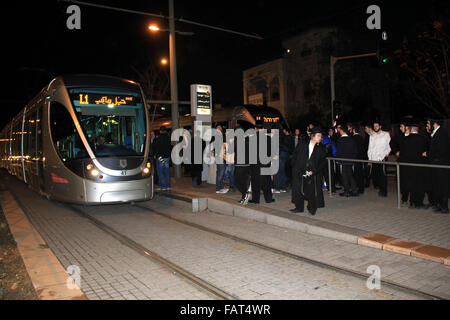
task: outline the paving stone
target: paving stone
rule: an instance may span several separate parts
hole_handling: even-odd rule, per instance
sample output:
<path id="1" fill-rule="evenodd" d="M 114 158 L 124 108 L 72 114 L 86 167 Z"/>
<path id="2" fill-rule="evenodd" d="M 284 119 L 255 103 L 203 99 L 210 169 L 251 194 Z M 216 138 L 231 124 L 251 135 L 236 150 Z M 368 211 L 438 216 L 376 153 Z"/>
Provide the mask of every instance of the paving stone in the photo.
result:
<path id="1" fill-rule="evenodd" d="M 429 245 L 425 245 L 423 246 L 412 250 L 411 255 L 421 258 L 441 263 L 444 263 L 444 259 L 445 259 L 450 256 L 450 249 L 446 249 L 434 246 Z"/>
<path id="2" fill-rule="evenodd" d="M 390 236 L 385 235 L 376 233 L 372 233 L 367 235 L 359 237 L 358 240 L 358 244 L 378 249 L 382 249 L 384 244 L 388 243 L 396 239 Z"/>
<path id="3" fill-rule="evenodd" d="M 420 247 L 424 245 L 424 244 L 412 241 L 409 241 L 400 239 L 396 239 L 392 241 L 383 245 L 383 250 L 385 250 L 403 254 L 407 255 L 411 255 L 411 251 Z"/>

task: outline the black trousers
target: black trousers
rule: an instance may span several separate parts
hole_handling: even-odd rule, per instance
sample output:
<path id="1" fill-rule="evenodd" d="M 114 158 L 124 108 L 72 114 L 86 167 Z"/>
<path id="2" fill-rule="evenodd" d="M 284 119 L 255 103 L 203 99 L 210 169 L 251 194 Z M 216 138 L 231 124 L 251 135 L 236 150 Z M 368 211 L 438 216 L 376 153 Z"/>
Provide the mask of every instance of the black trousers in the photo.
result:
<path id="1" fill-rule="evenodd" d="M 402 181 L 401 186 L 403 185 L 402 194 L 402 198 L 408 199 L 410 196 L 410 203 L 422 207 L 426 188 L 426 184 L 424 183 L 426 168 L 415 167 L 411 167 L 405 166 L 403 172 L 401 176 Z"/>
<path id="2" fill-rule="evenodd" d="M 250 170 L 250 166 L 240 166 L 236 165 L 234 175 L 235 173 L 235 184 L 237 188 L 242 195 L 244 195 L 247 193 L 249 186 Z"/>
<path id="3" fill-rule="evenodd" d="M 265 201 L 269 201 L 272 200 L 271 183 L 271 176 L 267 175 L 261 175 L 261 169 L 260 165 L 256 164 L 254 165 L 250 165 L 251 184 L 252 192 L 252 200 L 258 202 L 260 201 L 260 197 L 261 189 L 263 190 Z"/>
<path id="4" fill-rule="evenodd" d="M 354 174 L 355 179 L 359 194 L 364 192 L 365 184 L 365 180 L 363 163 L 359 163 L 359 162 L 353 164 Z"/>
<path id="5" fill-rule="evenodd" d="M 377 164 L 373 163 L 372 166 L 372 173 L 373 177 L 374 185 L 379 187 L 379 191 L 384 194 L 387 194 L 387 178 L 384 171 L 384 165 L 382 164 Z"/>
<path id="6" fill-rule="evenodd" d="M 431 169 L 432 191 L 432 197 L 436 204 L 442 208 L 440 209 L 448 209 L 449 186 L 449 182 L 450 176 L 449 169 L 433 168 Z"/>
<path id="7" fill-rule="evenodd" d="M 341 164 L 342 172 L 342 178 L 344 190 L 345 193 L 356 193 L 358 188 L 353 174 L 352 165 L 350 164 L 343 164 L 342 166 Z"/>
<path id="8" fill-rule="evenodd" d="M 363 163 L 363 170 L 365 186 L 366 188 L 370 187 L 371 175 L 371 165 L 370 167 L 369 163 Z"/>
<path id="9" fill-rule="evenodd" d="M 296 209 L 301 210 L 299 211 L 304 211 L 304 202 L 308 201 L 307 209 L 311 212 L 316 212 L 318 206 L 316 202 L 315 191 L 316 186 L 314 178 L 310 178 L 306 179 L 302 177 L 293 177 L 292 192 L 292 201 L 295 205 Z"/>
<path id="10" fill-rule="evenodd" d="M 201 180 L 201 174 L 203 169 L 203 165 L 201 164 L 191 164 L 189 169 L 191 174 L 192 180 L 193 185 L 200 185 L 202 181 Z"/>

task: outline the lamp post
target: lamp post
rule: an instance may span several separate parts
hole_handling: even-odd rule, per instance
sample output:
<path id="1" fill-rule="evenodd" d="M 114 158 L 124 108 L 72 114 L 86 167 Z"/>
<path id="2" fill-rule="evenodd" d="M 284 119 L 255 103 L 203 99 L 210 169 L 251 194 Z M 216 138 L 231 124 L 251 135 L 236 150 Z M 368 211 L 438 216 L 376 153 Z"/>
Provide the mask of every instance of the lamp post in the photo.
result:
<path id="1" fill-rule="evenodd" d="M 172 129 L 173 131 L 179 128 L 179 113 L 178 90 L 177 76 L 176 57 L 176 49 L 175 36 L 176 32 L 175 28 L 174 7 L 174 0 L 169 0 L 169 29 L 160 29 L 158 25 L 152 24 L 147 27 L 152 32 L 165 31 L 169 31 L 169 44 L 170 78 L 171 100 Z M 181 169 L 180 165 L 173 164 L 174 172 L 174 178 L 181 178 Z M 168 62 L 167 59 L 161 59 L 161 64 L 165 66 Z"/>

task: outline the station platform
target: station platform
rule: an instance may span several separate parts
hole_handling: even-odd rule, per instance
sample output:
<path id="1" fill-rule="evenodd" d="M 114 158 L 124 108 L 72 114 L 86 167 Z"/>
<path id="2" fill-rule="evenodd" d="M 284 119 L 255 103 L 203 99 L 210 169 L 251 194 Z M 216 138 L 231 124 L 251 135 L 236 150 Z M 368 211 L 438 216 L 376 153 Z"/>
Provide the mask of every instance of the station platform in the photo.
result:
<path id="1" fill-rule="evenodd" d="M 364 194 L 358 197 L 345 198 L 338 195 L 330 196 L 328 192 L 324 190 L 325 208 L 318 209 L 315 216 L 310 215 L 305 209 L 305 213 L 293 214 L 288 211 L 294 207 L 291 201 L 291 192 L 276 194 L 272 195 L 276 202 L 267 204 L 261 194 L 260 204 L 249 204 L 245 206 L 239 204 L 240 194 L 237 190 L 222 194 L 215 194 L 215 186 L 204 182 L 201 187 L 193 187 L 189 176 L 178 179 L 171 179 L 172 188 L 170 192 L 161 192 L 161 196 L 178 195 L 193 198 L 207 198 L 207 208 L 212 211 L 223 214 L 239 216 L 245 218 L 309 233 L 412 256 L 450 265 L 450 215 L 440 214 L 434 214 L 431 210 L 414 210 L 407 208 L 397 208 L 397 198 L 395 182 L 391 181 L 388 187 L 388 198 L 381 198 L 373 188 L 367 188 Z"/>

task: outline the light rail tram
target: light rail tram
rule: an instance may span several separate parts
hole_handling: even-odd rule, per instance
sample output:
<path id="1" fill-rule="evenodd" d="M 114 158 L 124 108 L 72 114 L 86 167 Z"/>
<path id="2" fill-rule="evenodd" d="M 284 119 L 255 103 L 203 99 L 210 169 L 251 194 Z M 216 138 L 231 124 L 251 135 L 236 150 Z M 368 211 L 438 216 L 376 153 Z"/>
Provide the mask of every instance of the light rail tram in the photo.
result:
<path id="1" fill-rule="evenodd" d="M 50 199 L 66 202 L 84 204 L 106 204 L 148 200 L 153 197 L 153 178 L 151 162 L 148 158 L 150 125 L 145 97 L 139 84 L 133 81 L 102 75 L 79 74 L 56 77 L 6 125 L 0 133 L 0 166 L 38 192 Z"/>

